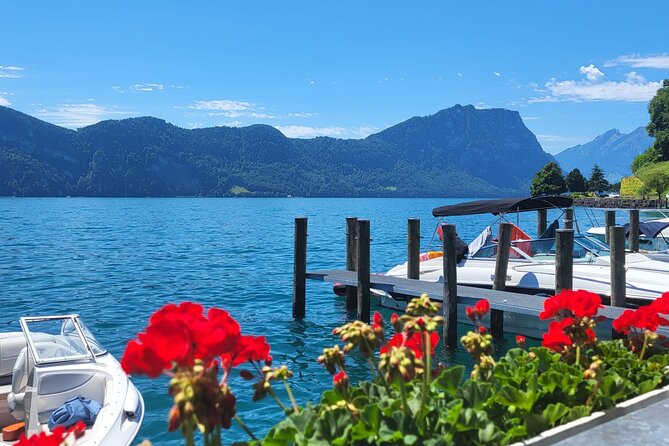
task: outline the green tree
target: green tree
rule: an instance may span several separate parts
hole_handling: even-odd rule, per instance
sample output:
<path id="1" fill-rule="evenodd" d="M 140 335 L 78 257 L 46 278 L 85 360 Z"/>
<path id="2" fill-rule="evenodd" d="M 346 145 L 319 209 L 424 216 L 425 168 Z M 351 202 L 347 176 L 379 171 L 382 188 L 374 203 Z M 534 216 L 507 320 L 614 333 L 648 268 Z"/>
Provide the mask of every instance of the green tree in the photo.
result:
<path id="1" fill-rule="evenodd" d="M 658 200 L 662 200 L 664 198 L 664 194 L 669 188 L 669 174 L 661 171 L 654 171 L 642 177 L 642 179 L 648 191 L 656 193 L 658 197 Z"/>
<path id="2" fill-rule="evenodd" d="M 609 182 L 605 179 L 604 172 L 596 163 L 592 169 L 590 178 L 587 182 L 587 190 L 590 192 L 599 192 L 608 190 L 610 186 Z"/>
<path id="3" fill-rule="evenodd" d="M 578 168 L 574 168 L 573 170 L 569 172 L 565 178 L 566 188 L 571 192 L 586 192 L 586 178 L 582 174 Z"/>
<path id="4" fill-rule="evenodd" d="M 567 189 L 563 175 L 559 166 L 555 161 L 547 164 L 535 174 L 530 189 L 531 196 L 558 194 L 567 191 Z"/>
<path id="5" fill-rule="evenodd" d="M 646 128 L 649 135 L 655 137 L 654 147 L 657 153 L 661 154 L 661 160 L 669 160 L 669 79 L 663 80 L 663 87 L 659 89 L 649 104 L 648 109 L 650 116 L 650 122 Z"/>

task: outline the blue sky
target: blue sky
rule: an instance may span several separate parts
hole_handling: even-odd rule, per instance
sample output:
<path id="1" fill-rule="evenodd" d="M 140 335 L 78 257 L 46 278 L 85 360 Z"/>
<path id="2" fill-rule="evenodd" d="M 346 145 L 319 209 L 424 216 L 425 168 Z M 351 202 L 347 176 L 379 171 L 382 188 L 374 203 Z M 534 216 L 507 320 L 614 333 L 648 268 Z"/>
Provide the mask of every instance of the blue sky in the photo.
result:
<path id="1" fill-rule="evenodd" d="M 666 7 L 660 0 L 635 3 L 624 1 L 422 1 L 236 1 L 159 2 L 27 1 L 3 2 L 0 14 L 0 103 L 59 125 L 76 128 L 107 119 L 152 115 L 185 128 L 263 123 L 275 126 L 291 137 L 327 136 L 360 138 L 416 115 L 428 115 L 458 103 L 518 110 L 546 151 L 553 152 L 584 142 L 614 127 L 626 133 L 648 122 L 647 104 L 664 77 L 669 79 L 669 28 L 666 24 Z"/>

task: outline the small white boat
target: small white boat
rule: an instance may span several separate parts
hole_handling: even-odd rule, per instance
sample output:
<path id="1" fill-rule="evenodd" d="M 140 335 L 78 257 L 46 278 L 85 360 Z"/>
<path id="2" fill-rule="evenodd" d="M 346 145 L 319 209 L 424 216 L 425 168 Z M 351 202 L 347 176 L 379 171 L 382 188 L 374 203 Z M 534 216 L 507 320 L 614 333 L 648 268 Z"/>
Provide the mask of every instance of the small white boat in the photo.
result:
<path id="1" fill-rule="evenodd" d="M 25 432 L 28 436 L 48 430 L 47 424 L 51 414 L 69 400 L 79 397 L 96 401 L 102 406 L 94 423 L 86 429 L 85 434 L 77 440 L 76 445 L 117 446 L 128 446 L 133 442 L 141 427 L 144 415 L 144 404 L 142 396 L 124 372 L 118 361 L 101 346 L 77 315 L 30 317 L 20 318 L 21 332 L 0 333 L 0 427 L 4 428 L 21 422 L 25 422 Z M 14 443 L 0 440 L 0 445 L 10 445 Z"/>
<path id="2" fill-rule="evenodd" d="M 669 217 L 644 221 L 639 223 L 639 247 L 643 252 L 666 251 L 669 249 Z M 595 226 L 590 228 L 586 232 L 587 234 L 595 237 L 601 241 L 604 241 L 606 236 L 606 226 Z M 626 231 L 626 236 L 629 237 L 629 224 L 625 224 Z"/>
<path id="3" fill-rule="evenodd" d="M 555 288 L 555 238 L 543 236 L 534 240 L 519 230 L 524 237 L 512 239 L 506 282 L 506 290 L 530 294 L 553 295 Z M 603 243 L 590 237 L 576 234 L 574 240 L 573 288 L 587 290 L 610 297 L 611 284 L 609 247 Z M 627 253 L 626 258 L 626 298 L 631 301 L 646 301 L 654 299 L 669 290 L 669 263 L 656 260 L 642 254 Z M 570 207 L 572 198 L 557 196 L 519 199 L 484 200 L 436 208 L 432 214 L 438 217 L 492 213 L 502 219 L 507 213 Z M 497 243 L 493 241 L 490 227 L 469 246 L 469 254 L 459 261 L 457 271 L 458 284 L 487 288 L 492 288 L 496 263 Z M 420 262 L 420 279 L 428 281 L 443 281 L 443 258 L 435 257 Z M 407 278 L 407 262 L 390 269 L 385 275 Z"/>

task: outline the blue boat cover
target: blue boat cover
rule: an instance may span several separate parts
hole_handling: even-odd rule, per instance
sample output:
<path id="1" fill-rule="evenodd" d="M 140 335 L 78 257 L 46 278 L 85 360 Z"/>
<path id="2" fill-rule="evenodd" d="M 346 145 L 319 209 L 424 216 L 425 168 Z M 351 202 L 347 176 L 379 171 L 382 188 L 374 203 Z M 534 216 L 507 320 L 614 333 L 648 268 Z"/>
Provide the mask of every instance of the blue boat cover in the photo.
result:
<path id="1" fill-rule="evenodd" d="M 649 221 L 645 222 L 639 222 L 639 229 L 640 235 L 645 235 L 650 238 L 655 238 L 665 229 L 669 226 L 669 222 L 661 221 Z M 624 225 L 626 231 L 626 235 L 629 235 L 629 223 Z"/>
<path id="2" fill-rule="evenodd" d="M 52 413 L 48 421 L 48 426 L 51 431 L 57 426 L 63 426 L 68 428 L 80 421 L 84 422 L 88 426 L 93 425 L 101 407 L 100 403 L 94 400 L 86 399 L 81 395 L 67 401 Z"/>

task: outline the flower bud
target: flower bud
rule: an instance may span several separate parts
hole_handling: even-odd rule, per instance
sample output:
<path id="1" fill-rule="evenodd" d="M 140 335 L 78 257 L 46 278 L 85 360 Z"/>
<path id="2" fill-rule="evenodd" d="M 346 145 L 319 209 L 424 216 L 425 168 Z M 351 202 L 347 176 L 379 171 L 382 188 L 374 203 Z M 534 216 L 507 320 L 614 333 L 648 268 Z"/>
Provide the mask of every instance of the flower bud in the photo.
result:
<path id="1" fill-rule="evenodd" d="M 334 374 L 333 381 L 333 386 L 336 390 L 340 392 L 344 392 L 347 387 L 348 387 L 349 379 L 347 374 L 342 370 L 335 375 Z"/>
<path id="2" fill-rule="evenodd" d="M 521 335 L 517 335 L 516 338 L 516 342 L 517 346 L 523 349 L 525 348 L 526 339 L 525 336 Z"/>
<path id="3" fill-rule="evenodd" d="M 173 405 L 169 412 L 168 417 L 168 431 L 171 432 L 177 430 L 181 423 L 180 411 L 177 405 Z"/>
<path id="4" fill-rule="evenodd" d="M 239 373 L 241 378 L 247 381 L 254 379 L 255 375 L 254 377 L 253 373 L 247 370 L 241 370 Z"/>

